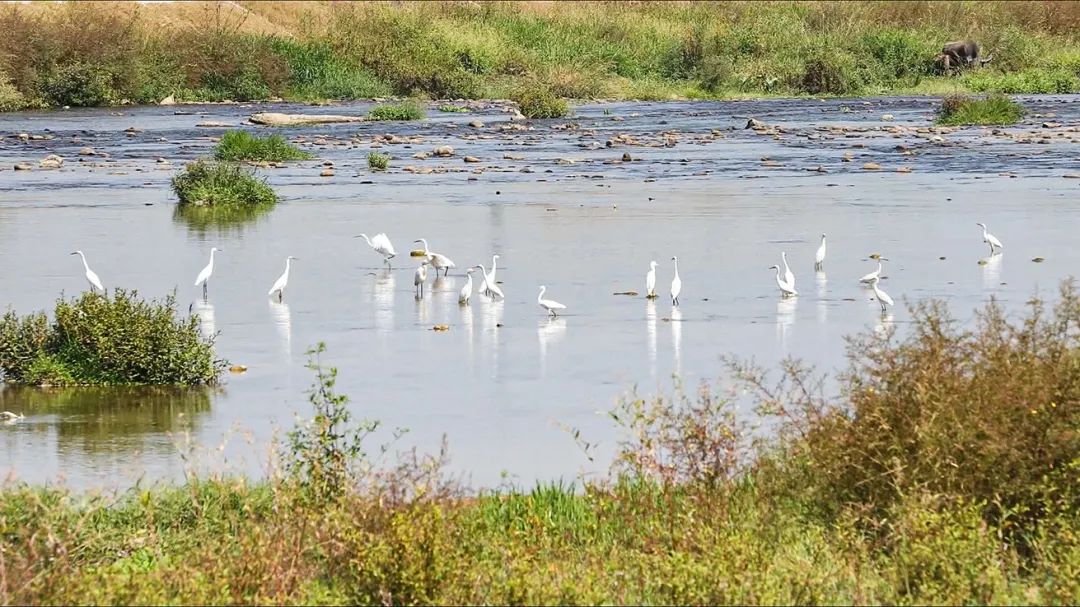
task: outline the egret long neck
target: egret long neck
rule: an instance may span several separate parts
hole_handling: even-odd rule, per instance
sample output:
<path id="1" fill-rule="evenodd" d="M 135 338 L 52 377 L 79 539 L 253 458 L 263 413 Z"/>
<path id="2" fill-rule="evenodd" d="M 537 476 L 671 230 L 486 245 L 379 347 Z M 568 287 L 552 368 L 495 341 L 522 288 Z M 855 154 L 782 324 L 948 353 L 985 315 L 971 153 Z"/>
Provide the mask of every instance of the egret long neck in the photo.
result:
<path id="1" fill-rule="evenodd" d="M 492 263 L 492 273 L 493 275 L 496 271 L 497 267 L 497 256 L 493 256 Z"/>
<path id="2" fill-rule="evenodd" d="M 84 265 L 84 267 L 86 271 L 90 271 L 87 261 L 84 254 L 80 251 L 79 254 Z"/>
<path id="3" fill-rule="evenodd" d="M 423 246 L 423 250 L 425 254 L 429 253 L 428 249 L 428 245 L 426 241 L 426 239 L 419 239 Z"/>
<path id="4" fill-rule="evenodd" d="M 369 237 L 365 234 L 360 234 L 361 237 L 367 242 L 368 246 L 374 248 L 374 246 L 371 241 Z"/>
<path id="5" fill-rule="evenodd" d="M 538 302 L 541 301 L 546 290 L 546 287 L 541 287 L 538 296 Z"/>
<path id="6" fill-rule="evenodd" d="M 212 269 L 214 262 L 214 258 L 216 251 L 215 249 L 212 249 L 210 255 L 209 265 Z"/>
<path id="7" fill-rule="evenodd" d="M 674 261 L 674 273 L 677 278 L 679 276 L 678 267 L 678 263 L 677 259 L 675 260 Z"/>

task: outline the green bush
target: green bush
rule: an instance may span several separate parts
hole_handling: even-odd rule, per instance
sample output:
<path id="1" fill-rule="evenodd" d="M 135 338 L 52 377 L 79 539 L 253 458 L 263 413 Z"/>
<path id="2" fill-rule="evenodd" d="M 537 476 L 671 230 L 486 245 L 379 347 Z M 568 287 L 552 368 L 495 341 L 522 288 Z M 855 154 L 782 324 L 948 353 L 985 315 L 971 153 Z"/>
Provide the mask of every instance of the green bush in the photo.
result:
<path id="1" fill-rule="evenodd" d="M 863 35 L 859 42 L 866 54 L 877 62 L 877 70 L 888 79 L 900 80 L 910 78 L 917 79 L 927 73 L 927 59 L 935 55 L 938 50 L 934 45 L 928 44 L 913 33 L 902 30 L 889 28 L 870 32 Z"/>
<path id="2" fill-rule="evenodd" d="M 389 164 L 390 156 L 376 152 L 372 152 L 367 155 L 368 166 L 373 170 L 385 170 Z"/>
<path id="3" fill-rule="evenodd" d="M 87 63 L 78 62 L 58 65 L 45 74 L 41 87 L 42 95 L 48 104 L 55 106 L 93 106 L 110 105 L 119 101 L 119 96 L 112 86 L 112 76 L 103 66 Z"/>
<path id="4" fill-rule="evenodd" d="M 520 112 L 528 118 L 539 119 L 563 117 L 569 115 L 569 107 L 566 101 L 556 96 L 546 87 L 534 84 L 521 87 L 512 95 L 511 99 L 518 104 Z"/>
<path id="5" fill-rule="evenodd" d="M 171 184 L 182 205 L 189 204 L 201 206 L 230 205 L 271 205 L 277 202 L 277 195 L 264 180 L 257 178 L 251 170 L 230 162 L 198 160 L 187 165 L 183 173 L 173 177 Z"/>
<path id="6" fill-rule="evenodd" d="M 394 104 L 382 104 L 374 106 L 369 110 L 368 117 L 370 120 L 381 121 L 404 121 L 421 120 L 426 117 L 426 113 L 423 107 L 416 103 L 412 102 Z"/>
<path id="7" fill-rule="evenodd" d="M 9 310 L 0 321 L 0 372 L 5 382 L 39 385 L 117 385 L 126 384 L 149 385 L 195 385 L 216 383 L 226 364 L 224 360 L 214 359 L 213 338 L 201 336 L 198 317 L 178 318 L 174 295 L 159 301 L 145 301 L 135 293 L 116 288 L 110 296 L 88 292 L 70 300 L 60 299 L 56 303 L 53 323 L 49 324 L 43 312 L 21 317 Z"/>
<path id="8" fill-rule="evenodd" d="M 351 100 L 386 96 L 391 94 L 391 89 L 367 70 L 336 55 L 330 45 L 320 41 L 300 42 L 283 39 L 274 39 L 273 46 L 275 52 L 282 56 L 288 64 L 290 96 L 303 99 L 330 99 Z"/>
<path id="9" fill-rule="evenodd" d="M 944 98 L 936 122 L 943 125 L 1003 125 L 1014 124 L 1022 118 L 1024 111 L 1023 107 L 1018 103 L 1001 94 L 994 94 L 984 98 L 980 99 L 962 95 L 954 95 Z"/>
<path id="10" fill-rule="evenodd" d="M 292 160 L 307 160 L 313 158 L 312 154 L 306 152 L 287 142 L 281 135 L 273 134 L 263 137 L 254 135 L 247 131 L 232 130 L 225 133 L 215 148 L 214 156 L 217 160 L 230 161 L 272 161 L 276 162 Z"/>
<path id="11" fill-rule="evenodd" d="M 29 104 L 25 98 L 19 90 L 13 86 L 7 78 L 0 72 L 0 112 L 13 111 L 20 110 L 26 108 Z"/>
<path id="12" fill-rule="evenodd" d="M 851 54 L 828 45 L 824 45 L 806 50 L 802 70 L 797 75 L 792 87 L 797 91 L 817 95 L 825 94 L 836 95 L 851 95 L 860 90 L 862 85 L 858 76 L 855 59 Z"/>

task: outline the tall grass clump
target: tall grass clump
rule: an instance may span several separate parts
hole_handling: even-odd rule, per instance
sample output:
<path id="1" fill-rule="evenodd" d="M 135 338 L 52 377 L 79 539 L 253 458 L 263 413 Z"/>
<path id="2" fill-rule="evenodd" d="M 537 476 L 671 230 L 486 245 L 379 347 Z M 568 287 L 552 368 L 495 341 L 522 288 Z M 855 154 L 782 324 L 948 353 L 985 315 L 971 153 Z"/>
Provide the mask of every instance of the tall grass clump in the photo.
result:
<path id="1" fill-rule="evenodd" d="M 213 336 L 204 337 L 200 334 L 198 317 L 179 318 L 174 297 L 169 296 L 159 301 L 142 299 L 135 293 L 116 288 L 110 296 L 88 292 L 70 300 L 61 298 L 56 302 L 53 323 L 41 312 L 23 316 L 9 310 L 0 321 L 0 374 L 5 382 L 35 385 L 118 385 L 123 384 L 154 385 L 199 385 L 216 383 L 226 363 L 213 355 Z"/>
<path id="2" fill-rule="evenodd" d="M 285 140 L 281 135 L 273 134 L 262 137 L 253 134 L 247 131 L 232 130 L 225 133 L 214 149 L 214 156 L 217 160 L 228 161 L 272 161 L 276 162 L 294 160 L 307 160 L 313 158 L 313 155 L 296 147 Z"/>
<path id="3" fill-rule="evenodd" d="M 1007 125 L 1016 123 L 1023 117 L 1024 109 L 1020 104 L 1001 94 L 992 94 L 984 98 L 975 98 L 964 95 L 952 95 L 944 98 L 936 120 L 938 124 L 953 126 L 962 125 Z"/>
<path id="4" fill-rule="evenodd" d="M 426 116 L 426 112 L 422 106 L 414 102 L 403 102 L 405 103 L 387 104 L 382 104 L 374 106 L 369 110 L 368 117 L 370 120 L 381 121 L 404 121 L 423 120 Z"/>
<path id="5" fill-rule="evenodd" d="M 511 98 L 518 106 L 521 113 L 527 118 L 536 119 L 558 118 L 567 116 L 570 112 L 567 102 L 553 94 L 549 89 L 542 86 L 523 86 L 513 93 Z"/>
<path id="6" fill-rule="evenodd" d="M 178 197 L 180 205 L 213 206 L 246 205 L 251 206 L 274 205 L 277 201 L 277 195 L 265 181 L 256 177 L 253 171 L 234 163 L 219 161 L 197 160 L 187 165 L 183 173 L 172 177 L 171 186 Z"/>
<path id="7" fill-rule="evenodd" d="M 389 167 L 390 156 L 376 152 L 372 152 L 367 155 L 367 160 L 369 168 L 373 170 L 385 170 Z"/>

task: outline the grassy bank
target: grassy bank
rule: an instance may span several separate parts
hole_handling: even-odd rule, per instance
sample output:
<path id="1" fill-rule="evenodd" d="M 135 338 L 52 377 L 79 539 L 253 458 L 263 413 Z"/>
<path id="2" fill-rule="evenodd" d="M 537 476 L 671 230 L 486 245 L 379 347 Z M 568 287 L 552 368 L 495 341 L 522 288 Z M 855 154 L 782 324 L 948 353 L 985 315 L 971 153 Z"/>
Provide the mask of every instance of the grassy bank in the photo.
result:
<path id="1" fill-rule="evenodd" d="M 547 2 L 339 3 L 238 2 L 141 5 L 130 3 L 15 4 L 0 8 L 0 26 L 7 34 L 0 42 L 0 111 L 26 107 L 156 102 L 171 95 L 177 100 L 348 99 L 393 95 L 508 99 L 526 87 L 564 98 L 714 98 L 769 95 L 848 95 L 926 92 L 1062 93 L 1080 90 L 1080 5 L 1068 2 L 1012 3 L 805 2 L 797 3 L 551 3 Z M 938 76 L 933 60 L 945 41 L 974 38 L 994 60 L 984 68 L 954 77 Z"/>
<path id="2" fill-rule="evenodd" d="M 9 486 L 0 493 L 0 601 L 7 603 L 208 603 L 515 604 L 938 603 L 1075 604 L 1080 597 L 1080 438 L 1079 293 L 1066 284 L 1053 308 L 1036 301 L 1024 317 L 1009 319 L 993 304 L 978 314 L 972 328 L 959 327 L 939 303 L 918 306 L 907 338 L 862 335 L 852 340 L 847 371 L 840 377 L 840 396 L 825 396 L 813 372 L 792 361 L 770 374 L 737 361 L 728 362 L 731 377 L 776 429 L 769 439 L 756 438 L 739 422 L 737 402 L 705 385 L 696 393 L 646 399 L 629 396 L 609 413 L 621 434 L 610 478 L 581 484 L 544 484 L 525 490 L 469 492 L 443 472 L 444 455 L 382 459 L 388 447 L 370 444 L 378 423 L 353 418 L 347 398 L 335 391 L 336 372 L 312 359 L 311 417 L 286 436 L 273 479 L 253 484 L 234 479 L 190 479 L 184 486 L 133 491 L 118 498 L 77 495 L 55 489 Z"/>

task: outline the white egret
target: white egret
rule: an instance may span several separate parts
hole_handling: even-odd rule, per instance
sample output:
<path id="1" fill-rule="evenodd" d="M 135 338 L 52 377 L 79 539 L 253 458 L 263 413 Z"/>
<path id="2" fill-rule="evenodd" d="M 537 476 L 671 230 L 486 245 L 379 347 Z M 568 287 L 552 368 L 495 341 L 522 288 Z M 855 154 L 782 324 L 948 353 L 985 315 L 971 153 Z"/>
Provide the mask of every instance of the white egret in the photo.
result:
<path id="1" fill-rule="evenodd" d="M 91 270 L 87 262 L 84 253 L 80 250 L 71 253 L 71 255 L 78 255 L 81 257 L 85 270 L 85 276 L 91 288 L 92 293 L 101 290 L 104 294 L 104 288 L 97 274 Z"/>
<path id="2" fill-rule="evenodd" d="M 976 225 L 981 226 L 983 230 L 983 242 L 988 244 L 990 247 L 990 255 L 995 255 L 995 249 L 1003 249 L 1003 246 L 1000 240 L 988 232 L 985 224 L 981 223 L 977 223 Z"/>
<path id="3" fill-rule="evenodd" d="M 783 279 L 780 274 L 781 268 L 777 265 L 773 265 L 769 269 L 776 269 L 776 282 L 781 291 L 783 297 L 796 296 L 798 294 L 793 284 Z"/>
<path id="4" fill-rule="evenodd" d="M 490 280 L 491 284 L 495 284 L 495 280 L 497 268 L 497 261 L 500 255 L 496 254 L 492 256 L 492 268 L 490 274 Z M 491 295 L 491 291 L 488 287 L 488 275 L 485 273 L 480 286 L 480 292 Z"/>
<path id="5" fill-rule="evenodd" d="M 882 271 L 882 261 L 888 261 L 888 258 L 877 257 L 878 265 L 877 269 L 874 271 L 865 275 L 859 279 L 859 282 L 869 284 L 873 282 L 874 280 L 879 278 Z"/>
<path id="6" fill-rule="evenodd" d="M 203 288 L 203 298 L 206 299 L 207 293 L 208 282 L 213 273 L 215 253 L 222 250 L 212 246 L 210 253 L 210 258 L 209 262 L 202 270 L 199 274 L 193 286 L 198 286 L 201 284 Z"/>
<path id="7" fill-rule="evenodd" d="M 781 252 L 782 258 L 784 274 L 784 278 L 787 283 L 794 289 L 795 283 L 795 278 L 794 274 L 791 270 L 786 259 L 786 252 Z"/>
<path id="8" fill-rule="evenodd" d="M 815 269 L 818 270 L 822 269 L 826 254 L 827 249 L 826 244 L 826 236 L 823 232 L 821 235 L 821 242 L 816 252 L 815 259 Z"/>
<path id="9" fill-rule="evenodd" d="M 416 297 L 421 300 L 423 296 L 424 284 L 427 278 L 427 267 L 430 263 L 430 260 L 425 259 L 416 270 L 414 276 L 414 287 L 416 290 Z M 438 271 L 436 268 L 436 274 Z"/>
<path id="10" fill-rule="evenodd" d="M 368 245 L 376 252 L 383 256 L 384 260 L 388 267 L 390 266 L 390 259 L 396 256 L 396 252 L 391 242 L 385 233 L 377 233 L 374 238 L 370 238 L 365 234 L 361 233 L 353 238 L 364 238 Z"/>
<path id="11" fill-rule="evenodd" d="M 475 266 L 467 269 L 466 272 L 466 280 L 464 285 L 460 291 L 458 300 L 460 305 L 468 305 L 472 293 L 473 285 L 472 273 L 478 268 Z"/>
<path id="12" fill-rule="evenodd" d="M 677 256 L 673 256 L 671 259 L 674 263 L 674 276 L 672 280 L 670 290 L 673 306 L 677 306 L 680 304 L 678 300 L 681 290 L 682 283 L 679 275 L 677 261 Z"/>
<path id="13" fill-rule="evenodd" d="M 287 286 L 290 272 L 291 261 L 299 259 L 289 255 L 286 259 L 285 269 L 283 273 L 276 281 L 268 292 L 268 296 L 272 296 L 276 292 L 279 303 L 283 301 L 283 297 L 284 291 Z"/>
<path id="14" fill-rule="evenodd" d="M 422 243 L 424 253 L 436 271 L 436 277 L 440 269 L 445 269 L 444 275 L 448 275 L 449 269 L 456 267 L 454 262 L 444 255 L 429 251 L 426 239 L 421 238 L 414 241 L 414 243 Z"/>
<path id="15" fill-rule="evenodd" d="M 880 305 L 883 316 L 887 311 L 887 306 L 892 306 L 894 303 L 891 297 L 878 286 L 880 279 L 879 277 L 875 277 L 871 282 L 875 297 Z"/>
<path id="16" fill-rule="evenodd" d="M 10 425 L 14 424 L 25 417 L 23 414 L 19 414 L 8 411 L 2 411 L 0 414 L 0 420 L 2 420 L 4 424 Z"/>
<path id="17" fill-rule="evenodd" d="M 475 266 L 480 268 L 485 277 L 485 281 L 487 285 L 488 291 L 492 297 L 497 297 L 505 300 L 505 295 L 501 289 L 492 279 L 491 274 L 488 273 L 482 263 Z"/>
<path id="18" fill-rule="evenodd" d="M 537 301 L 539 305 L 549 312 L 552 317 L 557 317 L 557 311 L 566 309 L 565 305 L 550 299 L 544 299 L 543 296 L 546 290 L 546 286 L 540 286 L 540 290 L 538 296 Z"/>
<path id="19" fill-rule="evenodd" d="M 646 297 L 650 299 L 656 298 L 657 296 L 655 289 L 656 281 L 656 273 L 657 261 L 650 261 L 650 269 L 646 275 Z"/>

